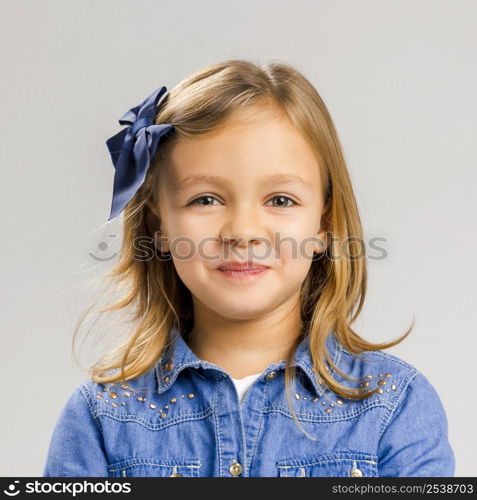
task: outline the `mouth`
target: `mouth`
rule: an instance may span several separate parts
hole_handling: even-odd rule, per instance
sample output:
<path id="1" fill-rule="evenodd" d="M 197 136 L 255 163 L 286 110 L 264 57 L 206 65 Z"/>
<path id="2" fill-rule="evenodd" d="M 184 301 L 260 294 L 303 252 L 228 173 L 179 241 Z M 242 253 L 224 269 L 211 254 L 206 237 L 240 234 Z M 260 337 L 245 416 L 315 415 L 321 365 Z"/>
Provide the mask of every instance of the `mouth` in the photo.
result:
<path id="1" fill-rule="evenodd" d="M 217 270 L 222 273 L 225 277 L 235 279 L 241 279 L 262 276 L 270 267 L 249 262 L 241 263 L 236 262 L 232 263 L 225 263 L 219 266 Z"/>

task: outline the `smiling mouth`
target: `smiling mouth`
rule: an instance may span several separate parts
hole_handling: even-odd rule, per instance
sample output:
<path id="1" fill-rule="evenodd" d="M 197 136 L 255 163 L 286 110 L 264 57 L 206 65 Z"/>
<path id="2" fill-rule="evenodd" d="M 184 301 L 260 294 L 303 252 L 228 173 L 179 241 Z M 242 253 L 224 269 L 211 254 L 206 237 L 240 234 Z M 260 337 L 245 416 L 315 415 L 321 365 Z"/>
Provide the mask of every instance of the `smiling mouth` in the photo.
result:
<path id="1" fill-rule="evenodd" d="M 227 278 L 230 279 L 241 280 L 246 279 L 257 278 L 260 276 L 264 275 L 269 268 L 257 268 L 255 269 L 249 269 L 241 271 L 226 270 L 222 270 L 218 269 L 219 272 Z"/>
<path id="2" fill-rule="evenodd" d="M 223 275 L 228 278 L 237 279 L 241 279 L 262 276 L 266 271 L 270 269 L 268 266 L 249 264 L 251 263 L 229 263 L 218 267 L 217 270 Z"/>

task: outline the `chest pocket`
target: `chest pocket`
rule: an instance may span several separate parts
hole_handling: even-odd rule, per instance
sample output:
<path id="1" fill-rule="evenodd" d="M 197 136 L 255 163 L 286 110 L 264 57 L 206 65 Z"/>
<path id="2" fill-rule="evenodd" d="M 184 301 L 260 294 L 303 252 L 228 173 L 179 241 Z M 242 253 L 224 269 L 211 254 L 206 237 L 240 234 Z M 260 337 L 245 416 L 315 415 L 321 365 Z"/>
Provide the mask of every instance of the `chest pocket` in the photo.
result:
<path id="1" fill-rule="evenodd" d="M 277 461 L 278 477 L 378 477 L 377 456 L 362 453 L 344 452 L 337 452 L 332 454 L 320 455 L 310 458 L 288 459 Z"/>
<path id="2" fill-rule="evenodd" d="M 201 462 L 200 460 L 186 459 L 188 460 L 166 460 L 154 458 L 138 458 L 134 457 L 120 462 L 113 463 L 108 466 L 109 473 L 109 477 L 199 477 Z"/>

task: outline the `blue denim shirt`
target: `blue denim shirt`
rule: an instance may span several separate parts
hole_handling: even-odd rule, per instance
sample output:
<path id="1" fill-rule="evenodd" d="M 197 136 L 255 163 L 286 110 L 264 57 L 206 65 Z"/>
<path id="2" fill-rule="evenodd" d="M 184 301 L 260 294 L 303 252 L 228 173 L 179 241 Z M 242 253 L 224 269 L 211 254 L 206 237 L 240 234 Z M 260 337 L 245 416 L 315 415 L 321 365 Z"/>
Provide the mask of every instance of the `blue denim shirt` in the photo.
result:
<path id="1" fill-rule="evenodd" d="M 426 377 L 412 366 L 397 357 L 382 351 L 361 353 L 367 361 L 358 360 L 343 348 L 332 333 L 327 341 L 330 356 L 340 369 L 355 377 L 366 378 L 369 390 L 380 386 L 380 392 L 365 400 L 356 400 L 340 397 L 314 378 L 307 337 L 300 343 L 296 354 L 297 376 L 293 404 L 298 420 L 313 440 L 298 428 L 287 405 L 284 377 L 285 360 L 272 364 L 251 384 L 241 404 L 231 377 L 221 367 L 197 358 L 177 330 L 173 328 L 171 349 L 164 353 L 152 369 L 127 383 L 102 385 L 87 381 L 75 389 L 63 408 L 53 431 L 43 477 L 131 477 L 135 476 L 186 477 L 365 477 L 377 476 L 422 477 L 453 476 L 455 471 L 454 455 L 448 440 L 447 418 L 438 394 Z M 347 381 L 329 369 L 338 382 L 357 389 L 360 383 Z"/>

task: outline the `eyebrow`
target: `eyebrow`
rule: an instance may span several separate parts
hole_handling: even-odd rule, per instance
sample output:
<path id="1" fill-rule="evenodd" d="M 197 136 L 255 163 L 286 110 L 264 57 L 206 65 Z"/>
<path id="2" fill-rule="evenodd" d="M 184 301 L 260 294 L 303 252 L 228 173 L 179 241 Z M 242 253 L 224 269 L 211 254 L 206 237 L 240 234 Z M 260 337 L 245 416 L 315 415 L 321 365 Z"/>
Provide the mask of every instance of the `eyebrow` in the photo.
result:
<path id="1" fill-rule="evenodd" d="M 226 186 L 228 183 L 228 179 L 218 176 L 202 174 L 200 175 L 195 175 L 187 177 L 178 183 L 173 187 L 173 191 L 176 193 L 192 185 L 204 183 L 214 184 L 218 186 Z M 275 174 L 262 177 L 262 184 L 299 184 L 310 189 L 312 188 L 312 184 L 296 174 Z"/>

